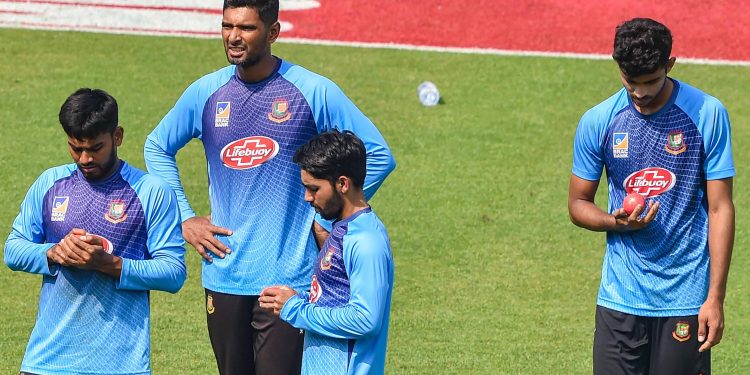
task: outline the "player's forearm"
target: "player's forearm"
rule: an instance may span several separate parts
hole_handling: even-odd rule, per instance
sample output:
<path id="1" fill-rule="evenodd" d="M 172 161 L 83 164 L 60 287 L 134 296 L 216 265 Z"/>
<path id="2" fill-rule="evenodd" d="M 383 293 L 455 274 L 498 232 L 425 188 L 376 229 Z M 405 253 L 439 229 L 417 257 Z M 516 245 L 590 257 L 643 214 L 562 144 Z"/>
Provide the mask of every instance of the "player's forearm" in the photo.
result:
<path id="1" fill-rule="evenodd" d="M 569 213 L 571 221 L 576 225 L 580 227 L 594 231 L 610 231 L 616 229 L 616 221 L 614 216 L 604 211 L 593 203 L 593 202 L 580 199 L 574 199 L 569 202 Z"/>
<path id="2" fill-rule="evenodd" d="M 351 303 L 339 308 L 323 308 L 303 301 L 296 297 L 287 302 L 281 312 L 281 318 L 295 327 L 333 338 L 348 339 L 357 339 L 370 334 L 379 330 L 382 318 Z"/>
<path id="3" fill-rule="evenodd" d="M 176 254 L 156 254 L 152 259 L 140 260 L 134 260 L 126 259 L 123 261 L 122 274 L 119 278 L 118 288 L 130 290 L 157 290 L 175 293 L 182 287 L 186 278 L 186 267 L 184 261 L 184 256 Z"/>
<path id="4" fill-rule="evenodd" d="M 708 299 L 713 299 L 723 303 L 725 297 L 728 275 L 733 247 L 735 228 L 735 209 L 731 200 L 718 207 L 713 208 L 709 207 L 708 220 L 709 230 L 708 239 L 710 259 L 710 281 L 709 286 Z"/>
<path id="5" fill-rule="evenodd" d="M 40 244 L 29 241 L 21 237 L 13 230 L 5 243 L 4 252 L 4 261 L 9 268 L 14 271 L 21 271 L 30 273 L 52 275 L 53 273 L 50 267 L 46 252 L 55 244 Z"/>

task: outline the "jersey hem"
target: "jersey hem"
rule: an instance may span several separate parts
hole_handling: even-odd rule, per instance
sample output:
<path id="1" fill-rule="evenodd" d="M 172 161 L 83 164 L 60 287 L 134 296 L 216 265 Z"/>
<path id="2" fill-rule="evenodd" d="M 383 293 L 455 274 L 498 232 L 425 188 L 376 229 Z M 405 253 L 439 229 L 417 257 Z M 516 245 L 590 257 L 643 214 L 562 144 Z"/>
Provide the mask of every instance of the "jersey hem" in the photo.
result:
<path id="1" fill-rule="evenodd" d="M 25 367 L 21 367 L 20 372 L 28 373 L 32 373 L 40 375 L 65 375 L 71 373 L 71 369 L 61 370 L 50 370 L 33 367 Z M 152 373 L 150 369 L 145 371 L 135 372 L 74 372 L 78 375 L 149 375 Z"/>
<path id="2" fill-rule="evenodd" d="M 597 301 L 597 305 L 620 312 L 632 315 L 647 317 L 670 317 L 687 316 L 698 315 L 700 308 L 700 306 L 692 308 L 674 308 L 648 309 L 636 308 L 601 299 L 600 297 Z"/>
<path id="3" fill-rule="evenodd" d="M 279 285 L 279 283 L 270 283 L 261 287 L 229 287 L 225 286 L 213 285 L 206 283 L 202 283 L 203 288 L 215 292 L 226 294 L 238 295 L 243 296 L 259 296 L 261 291 L 268 286 Z M 291 288 L 298 292 L 303 291 L 307 291 L 307 283 L 302 285 L 287 285 Z"/>
<path id="4" fill-rule="evenodd" d="M 572 173 L 576 176 L 585 180 L 594 181 L 599 181 L 601 178 L 601 174 L 591 174 L 580 170 L 575 168 L 573 168 Z"/>
<path id="5" fill-rule="evenodd" d="M 728 169 L 714 172 L 710 173 L 707 173 L 706 178 L 706 180 L 715 180 L 733 177 L 737 174 L 734 168 L 730 168 L 732 169 Z"/>

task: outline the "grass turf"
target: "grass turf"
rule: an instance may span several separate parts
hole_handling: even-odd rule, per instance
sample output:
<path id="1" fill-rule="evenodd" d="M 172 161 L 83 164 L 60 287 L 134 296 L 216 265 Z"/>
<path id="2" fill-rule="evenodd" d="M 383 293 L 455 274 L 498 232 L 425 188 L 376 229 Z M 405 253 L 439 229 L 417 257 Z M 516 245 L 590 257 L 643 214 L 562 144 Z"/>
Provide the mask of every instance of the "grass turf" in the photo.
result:
<path id="1" fill-rule="evenodd" d="M 399 164 L 371 203 L 389 229 L 397 267 L 386 370 L 394 374 L 450 373 L 493 374 L 590 373 L 594 308 L 604 246 L 604 235 L 578 229 L 568 221 L 566 203 L 574 132 L 580 114 L 621 87 L 612 62 L 547 58 L 486 56 L 277 44 L 274 53 L 335 80 L 353 100 L 377 124 L 391 146 Z M 0 235 L 5 239 L 27 188 L 45 168 L 70 162 L 56 114 L 65 97 L 79 87 L 101 87 L 117 97 L 126 134 L 120 156 L 135 166 L 143 167 L 142 146 L 145 138 L 189 83 L 202 75 L 225 65 L 221 41 L 0 29 L 0 175 L 4 177 L 0 190 Z M 738 229 L 727 300 L 725 340 L 712 353 L 715 372 L 725 374 L 744 374 L 750 364 L 743 348 L 750 347 L 750 303 L 746 285 L 750 285 L 747 231 L 749 190 L 746 184 L 750 115 L 749 68 L 678 65 L 671 74 L 718 97 L 727 105 L 733 125 L 734 154 L 738 173 L 735 191 Z M 179 294 L 152 293 L 152 365 L 155 374 L 207 374 L 216 372 L 205 326 L 199 256 L 188 247 L 189 280 Z M 0 316 L 0 373 L 17 372 L 35 316 L 40 278 L 0 268 L 0 301 L 6 312 Z M 188 196 L 198 213 L 209 213 L 204 160 L 200 143 L 193 142 L 177 156 Z M 446 103 L 434 108 L 423 108 L 416 99 L 416 86 L 423 80 L 435 81 Z M 606 204 L 605 190 L 599 190 L 599 203 Z"/>

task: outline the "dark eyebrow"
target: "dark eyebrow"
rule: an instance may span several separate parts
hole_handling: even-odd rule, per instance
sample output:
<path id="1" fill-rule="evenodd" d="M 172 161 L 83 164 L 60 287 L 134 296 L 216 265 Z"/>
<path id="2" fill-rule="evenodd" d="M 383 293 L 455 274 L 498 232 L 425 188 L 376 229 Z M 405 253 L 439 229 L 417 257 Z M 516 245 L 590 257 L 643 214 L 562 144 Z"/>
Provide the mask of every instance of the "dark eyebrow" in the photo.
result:
<path id="1" fill-rule="evenodd" d="M 75 150 L 92 150 L 100 148 L 105 144 L 102 142 L 100 142 L 91 146 L 92 147 L 85 148 L 87 147 L 80 147 L 76 146 L 69 142 L 68 141 L 69 146 Z"/>

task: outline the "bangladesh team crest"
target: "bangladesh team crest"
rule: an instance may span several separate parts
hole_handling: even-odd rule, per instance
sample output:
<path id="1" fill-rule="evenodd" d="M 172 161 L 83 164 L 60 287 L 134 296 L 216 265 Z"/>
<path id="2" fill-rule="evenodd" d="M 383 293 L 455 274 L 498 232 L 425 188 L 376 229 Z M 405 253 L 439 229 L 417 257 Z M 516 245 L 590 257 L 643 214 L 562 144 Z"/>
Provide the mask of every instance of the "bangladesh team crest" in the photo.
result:
<path id="1" fill-rule="evenodd" d="M 672 334 L 674 339 L 680 342 L 686 341 L 691 338 L 690 331 L 690 326 L 688 322 L 680 321 L 676 323 L 675 329 Z"/>
<path id="2" fill-rule="evenodd" d="M 110 222 L 116 224 L 125 221 L 127 217 L 126 208 L 125 202 L 121 200 L 114 200 L 110 202 L 108 211 L 104 215 L 105 219 Z"/>
<path id="3" fill-rule="evenodd" d="M 284 98 L 278 98 L 273 101 L 272 105 L 272 109 L 268 116 L 269 120 L 279 124 L 284 122 L 290 119 L 292 115 L 289 109 L 289 105 L 288 101 Z"/>
<path id="4" fill-rule="evenodd" d="M 329 270 L 331 267 L 331 260 L 335 250 L 333 247 L 329 247 L 325 255 L 321 260 L 320 265 L 321 270 Z"/>
<path id="5" fill-rule="evenodd" d="M 673 155 L 678 155 L 687 150 L 687 146 L 684 141 L 684 132 L 681 130 L 677 130 L 669 133 L 667 137 L 667 143 L 664 149 L 669 153 Z"/>

